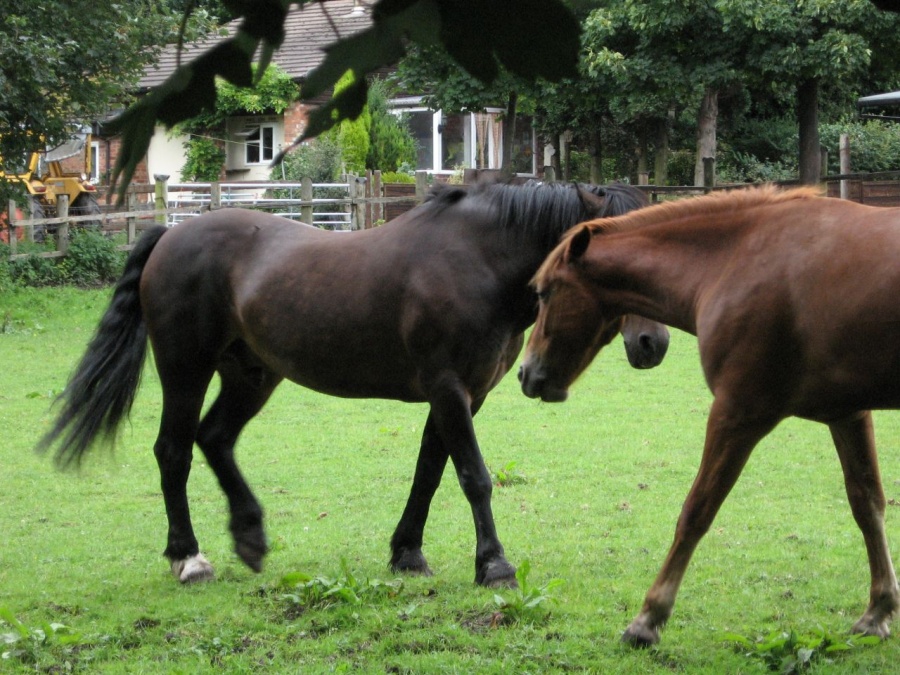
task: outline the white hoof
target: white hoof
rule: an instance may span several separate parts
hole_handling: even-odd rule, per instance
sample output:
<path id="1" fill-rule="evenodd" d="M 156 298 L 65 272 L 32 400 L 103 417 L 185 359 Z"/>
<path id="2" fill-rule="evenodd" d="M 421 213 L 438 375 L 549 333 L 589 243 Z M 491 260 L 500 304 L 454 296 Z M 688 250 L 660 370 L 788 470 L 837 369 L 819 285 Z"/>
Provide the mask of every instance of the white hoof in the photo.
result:
<path id="1" fill-rule="evenodd" d="M 212 566 L 202 554 L 198 553 L 197 555 L 180 560 L 171 561 L 171 570 L 178 580 L 183 584 L 195 583 L 209 581 L 214 578 L 214 571 Z"/>

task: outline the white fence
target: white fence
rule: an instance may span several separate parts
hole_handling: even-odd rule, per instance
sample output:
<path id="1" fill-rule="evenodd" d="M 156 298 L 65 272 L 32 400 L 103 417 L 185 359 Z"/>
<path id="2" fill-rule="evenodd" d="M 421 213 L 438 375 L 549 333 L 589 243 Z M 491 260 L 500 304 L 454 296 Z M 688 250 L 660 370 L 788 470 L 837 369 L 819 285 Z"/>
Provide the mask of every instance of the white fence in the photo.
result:
<path id="1" fill-rule="evenodd" d="M 102 214 L 70 215 L 65 194 L 58 197 L 56 217 L 36 219 L 29 217 L 11 201 L 8 206 L 6 220 L 11 259 L 25 256 L 16 252 L 18 240 L 35 241 L 35 233 L 53 231 L 58 250 L 37 254 L 43 257 L 58 257 L 66 255 L 70 228 L 99 223 L 104 231 L 125 231 L 126 243 L 119 248 L 127 250 L 131 248 L 139 230 L 153 224 L 175 225 L 207 210 L 232 207 L 242 207 L 263 210 L 330 230 L 353 230 L 373 227 L 389 217 L 388 209 L 407 209 L 422 201 L 427 190 L 427 175 L 423 172 L 417 173 L 415 184 L 382 185 L 380 172 L 367 172 L 366 177 L 348 176 L 343 183 L 315 183 L 307 179 L 300 182 L 168 183 L 162 176 L 153 184 L 129 186 L 124 205 L 106 206 Z M 405 194 L 398 196 L 387 196 L 389 187 L 395 194 L 400 187 Z"/>

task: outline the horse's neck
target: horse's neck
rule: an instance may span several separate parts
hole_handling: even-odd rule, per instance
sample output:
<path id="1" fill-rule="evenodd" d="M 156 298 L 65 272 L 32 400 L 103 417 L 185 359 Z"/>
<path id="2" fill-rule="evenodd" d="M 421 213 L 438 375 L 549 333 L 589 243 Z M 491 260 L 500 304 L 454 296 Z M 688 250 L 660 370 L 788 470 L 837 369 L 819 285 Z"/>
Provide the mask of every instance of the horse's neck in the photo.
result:
<path id="1" fill-rule="evenodd" d="M 729 260 L 727 241 L 731 238 L 727 232 L 723 232 L 714 239 L 704 239 L 699 246 L 695 233 L 680 237 L 610 236 L 597 238 L 588 255 L 586 272 L 595 281 L 600 303 L 615 308 L 623 314 L 636 314 L 695 334 L 696 310 L 702 299 L 703 290 Z"/>

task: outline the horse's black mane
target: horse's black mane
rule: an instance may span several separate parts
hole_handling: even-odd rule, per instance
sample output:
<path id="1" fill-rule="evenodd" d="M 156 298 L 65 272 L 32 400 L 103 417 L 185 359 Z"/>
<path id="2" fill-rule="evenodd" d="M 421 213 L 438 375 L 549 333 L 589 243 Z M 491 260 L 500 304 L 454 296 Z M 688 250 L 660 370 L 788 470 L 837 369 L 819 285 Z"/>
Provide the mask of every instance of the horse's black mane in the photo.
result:
<path id="1" fill-rule="evenodd" d="M 438 208 L 448 208 L 466 199 L 482 203 L 496 212 L 491 221 L 493 225 L 521 236 L 545 238 L 549 245 L 555 244 L 563 233 L 577 223 L 593 218 L 619 215 L 636 208 L 646 205 L 646 198 L 634 188 L 617 182 L 606 186 L 579 184 L 579 188 L 605 200 L 602 208 L 598 213 L 586 206 L 574 183 L 543 183 L 531 181 L 521 186 L 503 183 L 483 183 L 468 187 L 442 184 L 433 187 L 425 200 Z"/>

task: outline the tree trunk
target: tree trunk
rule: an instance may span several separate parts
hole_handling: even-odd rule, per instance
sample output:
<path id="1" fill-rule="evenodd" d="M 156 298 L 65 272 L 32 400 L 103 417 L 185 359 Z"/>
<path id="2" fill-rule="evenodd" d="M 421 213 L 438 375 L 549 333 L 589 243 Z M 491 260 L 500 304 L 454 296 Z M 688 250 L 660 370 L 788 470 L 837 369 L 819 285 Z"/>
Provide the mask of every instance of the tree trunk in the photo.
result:
<path id="1" fill-rule="evenodd" d="M 507 102 L 507 107 L 503 122 L 503 131 L 502 154 L 501 173 L 507 176 L 511 176 L 514 172 L 513 144 L 516 136 L 517 100 L 518 96 L 516 92 L 510 92 Z"/>
<path id="2" fill-rule="evenodd" d="M 655 146 L 654 177 L 654 183 L 657 185 L 665 185 L 667 181 L 667 169 L 669 149 L 669 130 L 668 117 L 659 120 L 657 130 Z"/>
<path id="3" fill-rule="evenodd" d="M 697 149 L 695 165 L 694 186 L 704 186 L 704 157 L 716 158 L 717 141 L 718 91 L 710 88 L 706 90 L 698 113 L 697 142 Z"/>
<path id="4" fill-rule="evenodd" d="M 820 144 L 818 130 L 817 112 L 818 104 L 818 82 L 814 78 L 799 84 L 797 95 L 797 116 L 799 131 L 799 183 L 804 184 L 817 184 L 820 179 Z"/>
<path id="5" fill-rule="evenodd" d="M 591 161 L 590 164 L 590 182 L 595 185 L 599 185 L 603 182 L 602 169 L 602 154 L 601 131 L 600 124 L 595 124 L 590 132 L 589 151 Z"/>

